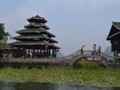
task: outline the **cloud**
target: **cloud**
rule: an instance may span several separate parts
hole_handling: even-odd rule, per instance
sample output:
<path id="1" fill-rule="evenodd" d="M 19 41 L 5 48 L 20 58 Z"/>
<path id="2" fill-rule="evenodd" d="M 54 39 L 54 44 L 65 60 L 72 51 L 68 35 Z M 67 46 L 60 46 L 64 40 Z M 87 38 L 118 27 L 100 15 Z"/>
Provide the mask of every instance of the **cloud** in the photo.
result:
<path id="1" fill-rule="evenodd" d="M 120 0 L 103 0 L 105 1 L 101 0 L 50 0 L 50 3 L 48 0 L 44 0 L 43 3 L 44 7 L 47 8 L 56 7 L 61 4 L 62 5 L 63 5 L 70 9 L 74 10 L 84 8 L 89 8 L 87 9 L 98 7 L 104 7 L 102 6 L 106 7 L 118 5 L 120 4 Z"/>
<path id="2" fill-rule="evenodd" d="M 118 5 L 120 4 L 120 0 L 103 0 L 105 1 L 101 0 L 49 0 L 51 1 L 45 0 L 24 0 L 23 4 L 16 9 L 16 11 L 21 18 L 25 18 L 31 16 L 32 16 L 38 13 L 43 14 L 47 11 L 52 11 L 52 9 L 60 10 L 59 9 L 60 7 L 64 7 L 68 9 L 69 10 L 73 11 L 78 10 L 76 11 L 81 10 L 87 12 L 92 12 L 92 11 L 96 12 L 98 8 L 105 7 L 109 7 L 113 6 Z"/>
<path id="3" fill-rule="evenodd" d="M 81 10 L 79 9 L 85 9 L 89 10 L 97 8 L 106 7 L 111 7 L 117 5 L 119 5 L 120 4 L 120 0 L 61 0 L 61 3 L 62 1 L 65 5 L 67 7 L 73 10 L 79 10 L 77 9 Z"/>
<path id="4" fill-rule="evenodd" d="M 111 25 L 111 17 L 117 17 L 112 15 L 113 11 L 116 13 L 115 10 L 110 11 L 109 8 L 110 7 L 114 8 L 112 9 L 117 9 L 114 7 L 119 6 L 120 2 L 120 0 L 22 0 L 22 3 L 17 6 L 16 7 L 11 9 L 11 12 L 3 16 L 0 16 L 4 22 L 3 23 L 5 22 L 6 30 L 9 31 L 12 36 L 14 36 L 16 35 L 15 31 L 25 28 L 22 26 L 27 24 L 26 18 L 28 18 L 37 14 L 38 14 L 46 18 L 47 15 L 49 19 L 54 27 L 55 28 L 53 28 L 57 34 L 56 35 L 58 39 L 56 40 L 60 41 L 59 44 L 61 43 L 61 47 L 63 47 L 64 52 L 68 53 L 71 52 L 72 49 L 74 49 L 73 51 L 78 48 L 80 43 L 84 43 L 84 42 L 90 46 L 92 42 L 102 43 L 102 44 L 105 48 L 105 33 L 109 32 L 108 31 L 104 32 L 109 29 L 109 21 Z M 73 36 L 74 41 L 73 39 L 72 43 L 76 43 L 75 45 L 71 44 L 71 40 L 72 39 L 69 39 L 70 41 L 67 41 L 69 40 L 64 38 L 70 38 Z M 93 33 L 96 33 L 97 36 L 101 35 L 103 37 L 99 38 L 99 39 L 94 36 Z M 110 14 L 109 12 L 109 17 L 107 11 L 108 10 L 112 13 Z M 66 36 L 67 37 L 63 37 L 63 31 Z M 86 33 L 88 34 L 87 37 L 85 37 Z M 104 8 L 107 8 L 107 10 L 104 10 Z M 119 16 L 119 13 L 116 14 Z M 68 46 L 68 42 L 69 44 L 69 49 Z M 115 18 L 118 19 L 118 18 L 119 17 Z M 88 31 L 89 29 L 90 33 Z M 104 30 L 104 31 L 100 31 L 103 30 Z M 68 33 L 69 30 L 69 35 Z M 77 40 L 75 39 L 78 38 Z M 101 40 L 100 42 L 98 41 Z M 103 41 L 104 39 L 104 43 Z"/>

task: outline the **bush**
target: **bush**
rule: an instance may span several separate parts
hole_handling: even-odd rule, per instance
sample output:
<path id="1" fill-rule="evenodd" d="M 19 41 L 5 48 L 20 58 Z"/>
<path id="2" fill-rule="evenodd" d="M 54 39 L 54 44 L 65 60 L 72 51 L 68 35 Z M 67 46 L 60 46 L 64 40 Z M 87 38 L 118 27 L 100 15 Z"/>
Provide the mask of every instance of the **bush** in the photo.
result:
<path id="1" fill-rule="evenodd" d="M 74 66 L 76 68 L 98 68 L 99 66 L 96 62 L 92 61 L 85 60 L 81 60 L 77 62 Z"/>

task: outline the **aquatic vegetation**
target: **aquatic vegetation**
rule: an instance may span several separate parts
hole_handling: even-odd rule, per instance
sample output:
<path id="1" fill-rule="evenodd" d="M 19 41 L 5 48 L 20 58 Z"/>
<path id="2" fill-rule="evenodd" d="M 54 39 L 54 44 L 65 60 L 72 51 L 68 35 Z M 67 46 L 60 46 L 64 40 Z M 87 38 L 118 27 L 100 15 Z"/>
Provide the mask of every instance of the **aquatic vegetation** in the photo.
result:
<path id="1" fill-rule="evenodd" d="M 86 66 L 85 62 L 82 62 L 82 65 L 76 65 L 80 67 L 76 67 L 71 68 L 55 67 L 44 67 L 38 68 L 34 67 L 30 69 L 26 67 L 18 68 L 20 69 L 16 68 L 8 67 L 0 68 L 0 81 L 4 81 L 21 82 L 58 82 L 77 83 L 90 85 L 101 86 L 120 86 L 120 68 L 107 68 L 94 65 L 88 65 L 88 62 Z"/>

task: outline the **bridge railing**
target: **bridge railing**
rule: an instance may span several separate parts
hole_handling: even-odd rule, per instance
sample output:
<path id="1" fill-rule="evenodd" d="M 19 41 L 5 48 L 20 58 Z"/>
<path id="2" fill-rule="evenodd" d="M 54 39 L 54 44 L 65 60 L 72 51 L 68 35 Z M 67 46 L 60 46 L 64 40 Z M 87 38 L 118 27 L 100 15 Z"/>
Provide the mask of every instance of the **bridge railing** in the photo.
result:
<path id="1" fill-rule="evenodd" d="M 79 50 L 75 51 L 77 52 L 73 52 L 73 53 L 66 56 L 57 58 L 59 60 L 65 60 L 72 59 L 80 55 L 87 55 L 92 55 L 92 50 L 85 50 L 84 49 L 83 54 L 81 54 L 81 51 Z"/>
<path id="2" fill-rule="evenodd" d="M 120 57 L 117 57 L 109 56 L 106 54 L 102 52 L 100 52 L 100 56 L 98 52 L 96 53 L 98 54 L 93 54 L 93 50 L 84 50 L 82 55 L 80 50 L 75 51 L 77 52 L 73 52 L 73 53 L 66 56 L 57 58 L 57 60 L 65 60 L 72 59 L 78 56 L 83 55 L 90 55 L 91 56 L 100 58 L 101 57 L 107 60 L 107 61 L 112 60 L 113 60 L 114 62 L 115 58 L 119 58 L 120 60 Z"/>
<path id="3" fill-rule="evenodd" d="M 110 56 L 109 56 L 106 54 L 102 52 L 99 54 L 106 59 L 109 60 L 114 60 L 115 58 L 116 57 Z"/>
<path id="4" fill-rule="evenodd" d="M 109 56 L 106 54 L 102 52 L 98 53 L 100 52 L 96 52 L 94 55 L 93 50 L 84 50 L 82 55 L 80 50 L 75 51 L 77 52 L 73 52 L 73 53 L 63 57 L 57 59 L 57 60 L 61 60 L 64 61 L 70 65 L 71 65 L 79 59 L 82 58 L 87 57 L 85 58 L 89 58 L 89 57 L 94 59 L 92 60 L 98 60 L 102 63 L 100 64 L 105 64 L 103 65 L 108 66 L 112 64 L 115 65 L 113 64 L 118 63 L 114 60 L 119 59 L 120 62 L 120 57 L 117 57 Z"/>

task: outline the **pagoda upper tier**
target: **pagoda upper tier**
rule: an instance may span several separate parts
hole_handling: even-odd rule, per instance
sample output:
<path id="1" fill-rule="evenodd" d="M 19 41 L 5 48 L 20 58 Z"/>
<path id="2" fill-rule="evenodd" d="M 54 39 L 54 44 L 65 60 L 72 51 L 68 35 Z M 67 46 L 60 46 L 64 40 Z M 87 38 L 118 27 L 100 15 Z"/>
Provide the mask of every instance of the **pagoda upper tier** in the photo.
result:
<path id="1" fill-rule="evenodd" d="M 38 28 L 40 27 L 46 29 L 44 30 L 49 30 L 49 27 L 46 25 L 44 24 L 48 21 L 43 18 L 45 17 L 39 17 L 41 16 L 37 15 L 36 16 L 28 18 L 27 20 L 29 23 L 30 24 L 23 26 L 26 28 L 31 28 L 29 29 L 35 28 L 33 29 Z"/>
<path id="2" fill-rule="evenodd" d="M 33 22 L 29 24 L 24 26 L 25 28 L 36 29 L 34 28 L 39 28 L 40 27 L 46 29 L 44 30 L 49 30 L 49 27 L 46 25 L 42 23 L 39 23 Z"/>
<path id="3" fill-rule="evenodd" d="M 57 43 L 59 42 L 55 40 L 52 38 L 56 36 L 55 35 L 47 31 L 49 28 L 49 27 L 44 24 L 48 21 L 46 20 L 42 17 L 41 17 L 38 15 L 35 16 L 27 19 L 27 20 L 29 23 L 30 24 L 23 26 L 26 28 L 21 30 L 19 30 L 15 32 L 19 34 L 19 36 L 16 36 L 12 38 L 17 40 L 17 42 L 11 43 L 11 45 L 16 46 L 20 46 L 24 47 L 22 46 L 23 44 L 26 48 L 25 44 L 26 45 L 28 46 L 32 44 L 31 43 L 38 46 L 39 44 L 40 49 L 42 46 L 43 48 L 45 44 L 52 45 L 52 48 L 57 49 L 59 49 L 59 47 L 58 47 L 53 43 Z M 37 43 L 37 44 L 34 43 L 38 42 Z M 38 43 L 39 42 L 41 43 Z"/>
<path id="4" fill-rule="evenodd" d="M 34 22 L 38 23 L 42 22 L 40 23 L 46 23 L 47 21 L 47 20 L 43 18 L 45 17 L 39 17 L 41 16 L 37 15 L 36 16 L 28 18 L 27 21 L 31 22 L 30 23 Z"/>

